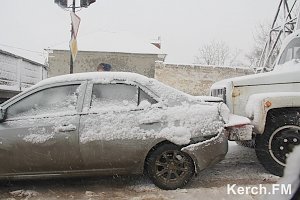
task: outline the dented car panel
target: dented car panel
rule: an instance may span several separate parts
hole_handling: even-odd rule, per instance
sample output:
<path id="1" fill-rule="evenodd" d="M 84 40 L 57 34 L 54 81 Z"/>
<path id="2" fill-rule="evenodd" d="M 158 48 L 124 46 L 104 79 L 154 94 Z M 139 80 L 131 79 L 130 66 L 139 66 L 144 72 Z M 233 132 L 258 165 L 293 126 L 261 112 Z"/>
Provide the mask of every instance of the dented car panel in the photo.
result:
<path id="1" fill-rule="evenodd" d="M 225 129 L 216 136 L 208 140 L 186 146 L 186 147 L 182 148 L 182 151 L 187 153 L 191 156 L 194 161 L 196 165 L 197 172 L 199 172 L 208 167 L 224 159 L 225 155 L 227 154 L 228 148 L 228 143 L 227 138 L 225 134 Z"/>
<path id="2" fill-rule="evenodd" d="M 238 127 L 230 127 L 226 128 L 227 135 L 228 140 L 233 141 L 244 141 L 251 140 L 252 138 L 253 125 L 249 125 L 251 124 L 247 125 L 243 125 Z"/>

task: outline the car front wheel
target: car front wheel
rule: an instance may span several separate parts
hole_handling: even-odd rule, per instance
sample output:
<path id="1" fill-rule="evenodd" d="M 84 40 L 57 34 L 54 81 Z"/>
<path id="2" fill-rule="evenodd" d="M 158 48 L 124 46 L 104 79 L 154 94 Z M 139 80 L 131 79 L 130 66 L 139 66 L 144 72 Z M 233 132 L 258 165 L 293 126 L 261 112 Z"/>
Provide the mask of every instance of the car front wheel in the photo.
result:
<path id="1" fill-rule="evenodd" d="M 172 144 L 163 144 L 150 153 L 150 155 L 147 161 L 146 169 L 150 179 L 152 180 L 155 185 L 162 189 L 168 190 L 172 190 L 183 187 L 185 185 L 189 182 L 195 173 L 195 169 L 193 161 L 189 155 L 181 151 L 179 146 Z"/>

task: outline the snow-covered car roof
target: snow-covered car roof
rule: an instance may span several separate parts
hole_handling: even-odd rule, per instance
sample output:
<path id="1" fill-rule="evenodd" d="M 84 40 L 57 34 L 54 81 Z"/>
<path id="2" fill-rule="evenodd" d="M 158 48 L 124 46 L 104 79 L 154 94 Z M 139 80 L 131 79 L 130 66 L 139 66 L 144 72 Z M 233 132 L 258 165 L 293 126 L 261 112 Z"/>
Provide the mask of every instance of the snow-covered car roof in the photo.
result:
<path id="1" fill-rule="evenodd" d="M 16 98 L 24 93 L 24 92 L 48 85 L 59 83 L 65 83 L 79 81 L 83 81 L 87 80 L 96 82 L 101 83 L 109 83 L 117 81 L 122 81 L 129 84 L 136 83 L 140 84 L 140 85 L 149 89 L 157 95 L 162 99 L 168 99 L 168 102 L 172 104 L 181 102 L 186 101 L 218 102 L 222 101 L 220 98 L 208 96 L 198 96 L 196 97 L 188 94 L 166 85 L 162 83 L 155 79 L 144 76 L 136 73 L 126 72 L 87 72 L 85 73 L 77 73 L 57 76 L 45 79 L 41 81 L 27 90 L 12 98 L 12 99 Z M 7 103 L 4 102 L 2 105 Z"/>
<path id="2" fill-rule="evenodd" d="M 183 98 L 189 98 L 190 95 L 168 86 L 156 80 L 136 73 L 126 72 L 89 72 L 85 73 L 79 73 L 63 75 L 49 78 L 42 81 L 32 87 L 39 87 L 45 85 L 63 82 L 68 82 L 88 80 L 101 83 L 108 83 L 116 81 L 123 81 L 127 83 L 137 83 L 152 90 L 156 94 L 163 98 L 170 98 L 174 99 Z"/>
<path id="3" fill-rule="evenodd" d="M 148 88 L 154 92 L 162 98 L 182 100 L 194 100 L 202 101 L 219 102 L 223 100 L 217 97 L 205 96 L 198 96 L 196 97 L 188 94 L 169 86 L 164 84 L 158 80 L 141 75 L 136 73 L 126 72 L 88 72 L 86 73 L 79 73 L 63 75 L 50 78 L 44 80 L 32 87 L 38 87 L 49 84 L 61 82 L 69 82 L 74 81 L 91 80 L 97 82 L 105 83 L 109 83 L 115 81 L 122 81 L 130 83 L 135 82 L 140 84 L 143 86 Z"/>
<path id="4" fill-rule="evenodd" d="M 68 82 L 75 81 L 90 80 L 108 82 L 106 83 L 116 80 L 130 81 L 143 83 L 144 84 L 150 83 L 151 79 L 139 74 L 128 72 L 87 72 L 85 73 L 78 73 L 63 75 L 53 77 L 45 79 L 41 81 L 37 84 L 34 86 L 39 87 L 43 85 L 56 83 L 61 82 Z"/>

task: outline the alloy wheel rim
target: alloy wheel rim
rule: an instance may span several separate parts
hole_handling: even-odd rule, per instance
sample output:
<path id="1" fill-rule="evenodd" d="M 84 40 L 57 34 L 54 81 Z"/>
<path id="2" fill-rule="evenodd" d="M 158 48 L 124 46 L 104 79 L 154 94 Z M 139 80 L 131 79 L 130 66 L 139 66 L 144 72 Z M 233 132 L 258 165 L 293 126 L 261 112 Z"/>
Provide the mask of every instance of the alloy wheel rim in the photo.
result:
<path id="1" fill-rule="evenodd" d="M 177 150 L 173 150 L 171 151 L 166 151 L 164 152 L 156 159 L 155 164 L 155 175 L 166 183 L 177 182 L 175 181 L 181 180 L 187 175 L 191 164 L 187 156 L 181 152 Z"/>

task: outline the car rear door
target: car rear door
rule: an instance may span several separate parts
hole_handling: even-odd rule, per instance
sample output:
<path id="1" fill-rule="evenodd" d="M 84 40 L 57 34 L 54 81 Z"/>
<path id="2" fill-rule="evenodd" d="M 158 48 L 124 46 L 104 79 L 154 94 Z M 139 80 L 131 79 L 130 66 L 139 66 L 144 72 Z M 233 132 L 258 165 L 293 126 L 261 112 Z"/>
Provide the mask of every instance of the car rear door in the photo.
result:
<path id="1" fill-rule="evenodd" d="M 107 84 L 95 83 L 92 88 L 88 90 L 92 92 L 90 101 L 85 105 L 88 106 L 87 114 L 81 116 L 80 125 L 80 150 L 85 167 L 89 169 L 120 170 L 127 170 L 125 171 L 132 170 L 145 160 L 144 156 L 149 140 L 147 140 L 143 130 L 138 126 L 140 125 L 139 118 L 147 113 L 145 110 L 138 107 L 138 93 L 139 87 L 135 85 L 126 83 L 111 83 Z"/>
<path id="2" fill-rule="evenodd" d="M 21 174 L 44 173 L 59 171 L 66 171 L 78 169 L 81 164 L 81 160 L 79 152 L 78 141 L 79 119 L 78 111 L 81 109 L 85 83 L 77 82 L 66 85 L 60 85 L 51 86 L 35 91 L 28 95 L 19 99 L 7 108 L 7 117 L 5 121 L 0 124 L 0 158 L 1 162 L 0 169 L 0 174 Z"/>

